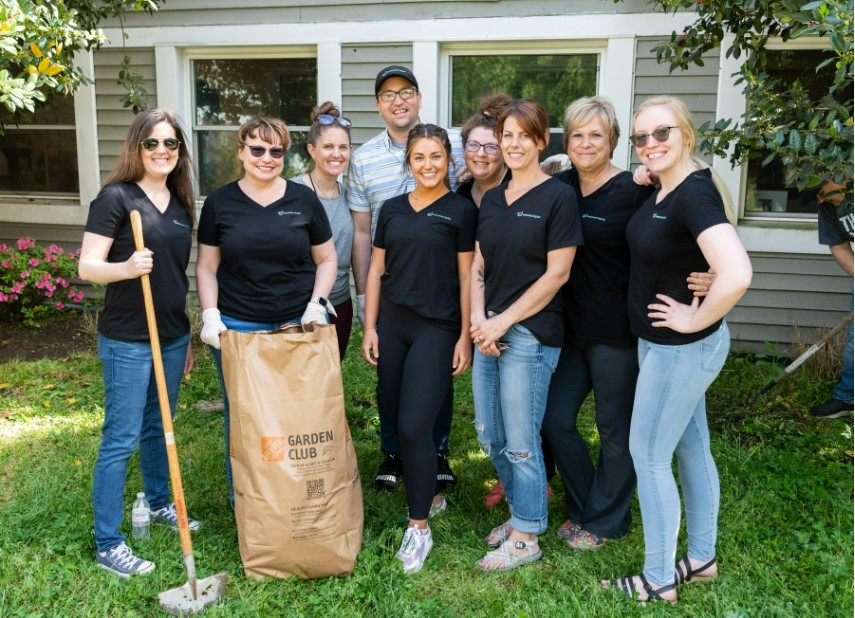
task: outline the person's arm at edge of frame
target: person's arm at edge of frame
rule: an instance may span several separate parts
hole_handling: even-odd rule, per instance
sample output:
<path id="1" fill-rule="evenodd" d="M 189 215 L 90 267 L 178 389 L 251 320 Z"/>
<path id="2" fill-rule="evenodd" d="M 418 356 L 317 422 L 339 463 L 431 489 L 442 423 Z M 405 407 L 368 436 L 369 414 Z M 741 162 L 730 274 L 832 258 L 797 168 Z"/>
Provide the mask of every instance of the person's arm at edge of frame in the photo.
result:
<path id="1" fill-rule="evenodd" d="M 357 297 L 357 316 L 364 325 L 365 320 L 364 309 L 364 299 L 366 292 L 366 282 L 371 261 L 372 252 L 371 239 L 371 212 L 363 212 L 351 211 L 354 227 L 354 235 L 352 249 L 352 268 Z M 362 315 L 359 315 L 359 305 L 363 305 Z"/>
<path id="2" fill-rule="evenodd" d="M 853 276 L 853 250 L 849 242 L 844 242 L 844 243 L 833 245 L 829 245 L 829 249 L 834 259 L 844 272 L 851 277 Z"/>
<path id="3" fill-rule="evenodd" d="M 379 315 L 380 293 L 381 283 L 380 279 L 385 270 L 385 250 L 375 247 L 371 256 L 370 264 L 366 278 L 365 301 L 365 317 L 363 337 L 361 348 L 363 356 L 368 363 L 377 366 L 379 357 L 379 339 L 377 331 L 377 326 Z"/>

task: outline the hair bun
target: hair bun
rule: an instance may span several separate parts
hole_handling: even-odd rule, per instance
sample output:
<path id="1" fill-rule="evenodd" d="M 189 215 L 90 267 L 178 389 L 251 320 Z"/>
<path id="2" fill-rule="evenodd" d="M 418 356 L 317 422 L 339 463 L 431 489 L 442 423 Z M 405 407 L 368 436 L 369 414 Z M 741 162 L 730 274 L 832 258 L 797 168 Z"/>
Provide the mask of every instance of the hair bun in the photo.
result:
<path id="1" fill-rule="evenodd" d="M 493 120 L 497 120 L 513 101 L 512 97 L 504 93 L 495 93 L 482 98 L 479 102 L 479 112 L 484 116 Z"/>
<path id="2" fill-rule="evenodd" d="M 319 116 L 324 114 L 332 116 L 336 118 L 340 117 L 341 113 L 338 107 L 332 101 L 327 101 L 313 108 L 310 116 L 311 122 L 315 122 Z"/>

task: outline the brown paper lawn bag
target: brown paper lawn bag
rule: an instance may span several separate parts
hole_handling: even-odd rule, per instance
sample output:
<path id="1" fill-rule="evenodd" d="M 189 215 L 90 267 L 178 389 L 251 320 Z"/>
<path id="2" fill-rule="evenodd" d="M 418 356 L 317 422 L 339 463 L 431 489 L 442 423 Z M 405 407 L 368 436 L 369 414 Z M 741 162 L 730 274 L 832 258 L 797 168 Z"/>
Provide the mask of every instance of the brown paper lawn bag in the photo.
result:
<path id="1" fill-rule="evenodd" d="M 244 333 L 228 330 L 221 335 L 224 378 L 230 406 L 230 450 L 235 496 L 235 510 L 241 558 L 247 577 L 310 578 L 351 574 L 362 544 L 363 522 L 362 492 L 353 443 L 345 417 L 341 371 L 334 325 L 287 326 L 272 332 Z"/>

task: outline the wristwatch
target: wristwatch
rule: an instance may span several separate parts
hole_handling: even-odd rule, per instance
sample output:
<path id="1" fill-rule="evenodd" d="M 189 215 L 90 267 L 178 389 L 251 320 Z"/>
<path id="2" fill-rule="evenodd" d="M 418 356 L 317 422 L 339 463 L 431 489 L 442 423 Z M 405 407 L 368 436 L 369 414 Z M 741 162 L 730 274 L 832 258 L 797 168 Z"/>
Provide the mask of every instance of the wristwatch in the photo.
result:
<path id="1" fill-rule="evenodd" d="M 312 302 L 316 302 L 322 306 L 328 313 L 335 317 L 338 317 L 333 304 L 327 299 L 321 296 L 316 296 L 311 299 Z"/>

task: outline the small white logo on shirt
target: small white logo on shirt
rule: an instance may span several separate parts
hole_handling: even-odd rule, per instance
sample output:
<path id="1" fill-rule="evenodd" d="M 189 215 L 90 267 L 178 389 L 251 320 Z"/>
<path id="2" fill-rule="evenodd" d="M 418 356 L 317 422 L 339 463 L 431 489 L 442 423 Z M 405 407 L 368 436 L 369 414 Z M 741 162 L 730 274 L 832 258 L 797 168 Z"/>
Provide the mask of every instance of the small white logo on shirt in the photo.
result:
<path id="1" fill-rule="evenodd" d="M 652 216 L 653 219 L 657 219 L 666 220 L 667 218 L 667 216 L 661 215 L 654 213 Z"/>
<path id="2" fill-rule="evenodd" d="M 584 219 L 594 219 L 596 220 L 605 222 L 606 220 L 605 218 L 588 214 L 583 214 L 582 217 Z"/>
<path id="3" fill-rule="evenodd" d="M 523 217 L 539 219 L 542 217 L 540 215 L 530 214 L 523 211 L 518 211 L 517 214 L 518 217 Z"/>
<path id="4" fill-rule="evenodd" d="M 438 217 L 446 220 L 451 221 L 451 218 L 446 216 L 434 213 L 428 213 L 427 216 L 430 217 Z"/>
<path id="5" fill-rule="evenodd" d="M 189 229 L 189 225 L 186 224 L 178 221 L 179 220 L 173 220 L 173 223 L 176 225 Z"/>
<path id="6" fill-rule="evenodd" d="M 277 214 L 281 216 L 284 215 L 301 215 L 302 213 L 298 211 L 287 211 L 279 210 L 281 211 L 277 211 Z"/>

